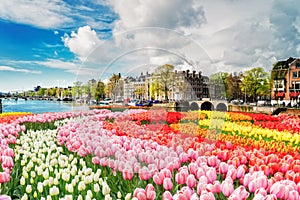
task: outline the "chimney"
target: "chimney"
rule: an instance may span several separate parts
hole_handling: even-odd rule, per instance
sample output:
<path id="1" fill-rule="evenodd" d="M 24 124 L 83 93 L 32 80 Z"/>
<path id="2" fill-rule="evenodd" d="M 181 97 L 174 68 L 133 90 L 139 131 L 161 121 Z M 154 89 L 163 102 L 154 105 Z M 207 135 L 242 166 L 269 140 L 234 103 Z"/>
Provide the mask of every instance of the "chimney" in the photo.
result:
<path id="1" fill-rule="evenodd" d="M 191 70 L 187 70 L 187 77 L 189 77 L 189 71 Z"/>
<path id="2" fill-rule="evenodd" d="M 195 77 L 195 75 L 196 71 L 194 69 L 193 71 L 193 77 Z"/>
<path id="3" fill-rule="evenodd" d="M 118 74 L 119 78 L 121 78 L 121 73 Z"/>
<path id="4" fill-rule="evenodd" d="M 175 70 L 175 74 L 177 74 L 177 70 Z"/>

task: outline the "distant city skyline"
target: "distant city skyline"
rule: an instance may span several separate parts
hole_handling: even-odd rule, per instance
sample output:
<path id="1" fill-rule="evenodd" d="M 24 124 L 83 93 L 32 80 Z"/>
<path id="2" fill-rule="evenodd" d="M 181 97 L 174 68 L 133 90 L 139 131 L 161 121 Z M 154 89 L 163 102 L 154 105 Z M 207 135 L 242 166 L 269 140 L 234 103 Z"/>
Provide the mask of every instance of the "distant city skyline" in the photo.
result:
<path id="1" fill-rule="evenodd" d="M 77 80 L 85 81 L 91 78 L 105 80 L 113 73 L 120 73 L 126 75 L 138 74 L 143 71 L 150 71 L 156 66 L 168 63 L 173 65 L 180 69 L 194 69 L 208 75 L 221 71 L 228 72 L 248 70 L 253 67 L 263 67 L 266 71 L 270 71 L 273 64 L 279 60 L 284 60 L 290 57 L 299 57 L 300 49 L 300 2 L 296 0 L 282 1 L 276 0 L 258 1 L 226 0 L 208 1 L 202 0 L 150 1 L 120 0 L 97 1 L 93 3 L 86 1 L 47 1 L 33 0 L 29 2 L 24 0 L 5 0 L 0 6 L 0 92 L 29 90 L 38 85 L 43 87 L 70 86 Z"/>

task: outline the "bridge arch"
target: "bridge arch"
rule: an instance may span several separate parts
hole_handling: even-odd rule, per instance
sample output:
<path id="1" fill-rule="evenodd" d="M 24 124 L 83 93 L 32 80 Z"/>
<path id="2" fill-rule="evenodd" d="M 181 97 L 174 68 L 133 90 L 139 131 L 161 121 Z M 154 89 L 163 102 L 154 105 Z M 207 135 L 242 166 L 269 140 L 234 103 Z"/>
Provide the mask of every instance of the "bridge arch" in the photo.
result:
<path id="1" fill-rule="evenodd" d="M 200 109 L 198 103 L 196 102 L 192 102 L 189 107 L 191 109 L 189 110 L 195 111 Z"/>
<path id="2" fill-rule="evenodd" d="M 216 107 L 216 110 L 219 111 L 227 111 L 227 105 L 226 104 L 221 102 L 222 103 L 218 103 Z"/>
<path id="3" fill-rule="evenodd" d="M 211 111 L 214 110 L 214 107 L 212 103 L 208 101 L 206 101 L 202 103 L 201 106 L 201 110 L 207 110 Z"/>

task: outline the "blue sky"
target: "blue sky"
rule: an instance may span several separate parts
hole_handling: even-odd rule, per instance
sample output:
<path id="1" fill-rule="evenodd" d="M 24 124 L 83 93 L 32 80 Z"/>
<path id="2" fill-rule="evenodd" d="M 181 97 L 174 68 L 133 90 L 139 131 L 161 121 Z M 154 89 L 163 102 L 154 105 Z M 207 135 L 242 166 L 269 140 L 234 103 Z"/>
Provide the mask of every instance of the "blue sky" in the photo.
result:
<path id="1" fill-rule="evenodd" d="M 167 63 L 174 64 L 178 70 L 190 69 L 200 71 L 207 75 L 220 71 L 237 72 L 249 69 L 253 67 L 262 67 L 268 72 L 274 62 L 291 57 L 299 57 L 300 49 L 300 2 L 296 0 L 282 1 L 265 0 L 263 5 L 259 0 L 250 1 L 240 0 L 218 0 L 214 1 L 204 0 L 163 0 L 159 1 L 113 0 L 76 1 L 68 0 L 63 1 L 39 0 L 26 1 L 22 0 L 3 0 L 0 5 L 0 92 L 29 90 L 38 85 L 43 87 L 66 86 L 72 85 L 76 81 L 84 82 L 92 78 L 106 80 L 113 73 L 121 73 L 125 76 L 153 70 L 155 66 Z"/>

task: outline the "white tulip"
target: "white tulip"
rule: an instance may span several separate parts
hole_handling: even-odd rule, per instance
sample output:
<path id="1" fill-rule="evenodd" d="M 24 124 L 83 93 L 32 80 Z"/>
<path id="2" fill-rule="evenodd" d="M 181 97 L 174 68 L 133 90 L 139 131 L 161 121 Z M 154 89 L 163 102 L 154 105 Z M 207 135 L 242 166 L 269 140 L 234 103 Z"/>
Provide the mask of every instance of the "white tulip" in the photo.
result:
<path id="1" fill-rule="evenodd" d="M 82 181 L 80 181 L 78 185 L 78 190 L 81 191 L 85 190 L 86 187 L 84 182 Z"/>
<path id="2" fill-rule="evenodd" d="M 112 199 L 108 193 L 106 196 L 105 194 L 105 200 L 112 200 Z"/>
<path id="3" fill-rule="evenodd" d="M 73 193 L 74 192 L 74 188 L 72 184 L 68 184 L 68 186 L 67 190 L 69 193 Z"/>
<path id="4" fill-rule="evenodd" d="M 88 189 L 87 194 L 90 198 L 90 200 L 93 196 L 93 194 L 91 190 L 89 190 Z"/>
<path id="5" fill-rule="evenodd" d="M 130 200 L 132 195 L 133 194 L 129 193 L 125 196 L 125 200 Z"/>
<path id="6" fill-rule="evenodd" d="M 59 183 L 58 179 L 56 178 L 54 178 L 53 184 L 56 185 L 60 184 Z"/>
<path id="7" fill-rule="evenodd" d="M 28 195 L 26 193 L 22 196 L 21 200 L 28 200 Z"/>
<path id="8" fill-rule="evenodd" d="M 71 195 L 65 195 L 64 200 L 73 200 L 73 196 Z"/>
<path id="9" fill-rule="evenodd" d="M 59 188 L 55 186 L 52 187 L 52 189 L 51 187 L 49 192 L 51 196 L 55 196 L 59 194 Z"/>
<path id="10" fill-rule="evenodd" d="M 62 179 L 67 182 L 68 182 L 70 178 L 70 174 L 68 173 L 63 173 L 62 175 Z"/>
<path id="11" fill-rule="evenodd" d="M 39 193 L 42 193 L 43 191 L 43 183 L 39 182 L 38 183 L 37 188 Z"/>
<path id="12" fill-rule="evenodd" d="M 120 199 L 122 196 L 121 192 L 119 190 L 117 193 L 117 197 Z"/>
<path id="13" fill-rule="evenodd" d="M 83 200 L 83 199 L 82 195 L 79 195 L 77 199 L 78 200 Z"/>
<path id="14" fill-rule="evenodd" d="M 95 183 L 93 188 L 95 193 L 98 193 L 100 191 L 100 187 L 98 183 Z"/>
<path id="15" fill-rule="evenodd" d="M 26 189 L 26 193 L 28 193 L 28 194 L 32 192 L 32 186 L 31 185 L 27 185 L 25 191 Z"/>
<path id="16" fill-rule="evenodd" d="M 106 183 L 104 184 L 103 185 L 102 190 L 102 194 L 105 195 L 109 194 L 110 193 L 110 189 L 108 185 Z"/>
<path id="17" fill-rule="evenodd" d="M 25 184 L 25 177 L 23 175 L 20 180 L 20 185 L 24 186 Z"/>

